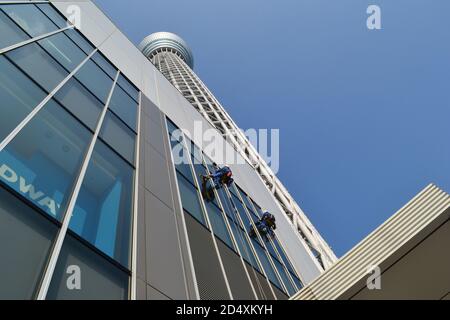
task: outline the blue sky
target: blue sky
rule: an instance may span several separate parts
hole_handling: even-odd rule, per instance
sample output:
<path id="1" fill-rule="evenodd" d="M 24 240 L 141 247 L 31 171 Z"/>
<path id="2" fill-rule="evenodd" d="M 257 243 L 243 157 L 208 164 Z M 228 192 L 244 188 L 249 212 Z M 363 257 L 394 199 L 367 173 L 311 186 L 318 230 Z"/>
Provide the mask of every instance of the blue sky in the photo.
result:
<path id="1" fill-rule="evenodd" d="M 148 34 L 158 31 L 170 31 L 178 34 L 188 42 L 194 52 L 196 72 L 214 93 L 241 128 L 279 128 L 281 144 L 279 177 L 339 257 L 349 250 L 431 182 L 450 193 L 450 18 L 450 0 L 339 0 L 244 0 L 213 1 L 209 0 L 127 0 L 97 0 L 95 1 L 126 35 L 137 44 Z M 370 31 L 366 28 L 366 10 L 369 4 L 380 5 L 382 14 L 382 30 Z"/>

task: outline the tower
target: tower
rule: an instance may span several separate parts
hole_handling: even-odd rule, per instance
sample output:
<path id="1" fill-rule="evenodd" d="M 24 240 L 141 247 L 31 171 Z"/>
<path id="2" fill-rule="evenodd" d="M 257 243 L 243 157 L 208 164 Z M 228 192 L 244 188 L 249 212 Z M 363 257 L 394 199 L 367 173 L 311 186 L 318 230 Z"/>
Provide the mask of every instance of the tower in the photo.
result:
<path id="1" fill-rule="evenodd" d="M 222 136 L 230 142 L 237 152 L 250 164 L 263 180 L 265 184 L 308 246 L 322 267 L 327 270 L 336 260 L 336 256 L 314 227 L 293 198 L 265 161 L 223 107 L 193 70 L 194 62 L 192 51 L 184 40 L 177 35 L 169 32 L 157 32 L 146 37 L 138 47 L 141 51 L 203 116 L 214 127 L 219 131 Z"/>

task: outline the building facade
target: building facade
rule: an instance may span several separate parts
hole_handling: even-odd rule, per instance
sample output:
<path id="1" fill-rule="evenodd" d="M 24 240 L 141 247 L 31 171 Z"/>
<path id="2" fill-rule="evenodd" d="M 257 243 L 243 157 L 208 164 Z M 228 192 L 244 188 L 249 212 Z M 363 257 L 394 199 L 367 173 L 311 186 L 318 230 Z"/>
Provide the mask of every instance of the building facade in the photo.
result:
<path id="1" fill-rule="evenodd" d="M 324 269 L 285 213 L 278 200 L 252 165 L 248 163 L 231 165 L 236 184 L 216 191 L 216 201 L 206 203 L 201 196 L 199 175 L 213 172 L 214 155 L 201 149 L 195 136 L 190 136 L 195 122 L 202 122 L 205 129 L 216 129 L 113 24 L 91 1 L 0 1 L 0 255 L 0 299 L 287 299 L 319 275 Z M 261 215 L 266 209 L 277 217 L 276 237 L 269 241 L 248 237 L 248 229 Z M 79 24 L 76 28 L 65 20 L 75 12 L 79 13 Z M 176 163 L 175 156 L 180 156 L 187 161 Z"/>
<path id="2" fill-rule="evenodd" d="M 163 74 L 183 95 L 192 105 L 233 147 L 260 176 L 281 207 L 324 269 L 330 267 L 337 259 L 334 253 L 320 235 L 281 182 L 275 175 L 270 167 L 225 110 L 225 109 L 201 80 L 193 71 L 194 59 L 192 52 L 186 42 L 177 35 L 167 32 L 157 32 L 146 37 L 139 46 L 141 50 Z"/>

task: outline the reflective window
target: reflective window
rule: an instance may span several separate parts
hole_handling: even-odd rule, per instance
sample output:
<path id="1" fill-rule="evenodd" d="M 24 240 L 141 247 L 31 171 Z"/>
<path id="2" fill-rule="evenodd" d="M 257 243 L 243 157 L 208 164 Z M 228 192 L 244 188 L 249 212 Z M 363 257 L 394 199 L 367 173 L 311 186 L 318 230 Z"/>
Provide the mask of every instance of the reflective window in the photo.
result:
<path id="1" fill-rule="evenodd" d="M 232 198 L 233 202 L 237 209 L 239 213 L 241 218 L 244 225 L 243 227 L 247 230 L 250 228 L 250 221 L 246 213 L 243 205 L 241 201 L 239 200 L 232 194 Z"/>
<path id="2" fill-rule="evenodd" d="M 234 223 L 233 224 L 230 220 L 230 225 L 238 246 L 241 254 L 245 261 L 252 265 L 255 269 L 259 271 L 260 270 L 256 259 L 253 252 L 250 247 L 248 242 L 244 231 Z"/>
<path id="3" fill-rule="evenodd" d="M 69 71 L 73 70 L 86 58 L 86 54 L 67 37 L 65 33 L 59 33 L 52 36 L 39 41 L 38 42 L 50 55 L 64 67 Z"/>
<path id="4" fill-rule="evenodd" d="M 87 54 L 91 54 L 94 50 L 95 49 L 79 32 L 74 29 L 70 29 L 64 32 L 81 50 L 82 50 Z"/>
<path id="5" fill-rule="evenodd" d="M 11 299 L 31 299 L 35 296 L 38 284 L 47 262 L 52 243 L 55 238 L 58 230 L 56 226 L 2 187 L 0 187 L 0 250 L 1 254 L 0 273 L 0 300 Z"/>
<path id="6" fill-rule="evenodd" d="M 78 197 L 69 228 L 99 249 L 125 266 L 129 267 L 130 239 L 130 233 L 132 210 L 133 178 L 134 169 L 124 161 L 102 142 L 98 140 Z"/>
<path id="7" fill-rule="evenodd" d="M 291 276 L 293 280 L 296 285 L 298 290 L 302 289 L 303 288 L 303 284 L 302 283 L 298 277 L 291 273 Z"/>
<path id="8" fill-rule="evenodd" d="M 199 200 L 199 196 L 196 188 L 187 180 L 181 175 L 177 173 L 178 182 L 180 195 L 181 195 L 181 199 L 184 210 L 186 211 L 204 225 L 206 225 L 206 223 Z"/>
<path id="9" fill-rule="evenodd" d="M 0 142 L 29 114 L 45 97 L 47 95 L 32 81 L 19 70 L 3 56 L 0 56 L 0 108 L 2 116 L 0 119 Z"/>
<path id="10" fill-rule="evenodd" d="M 88 145 L 92 137 L 91 133 L 55 102 L 51 100 L 19 133 L 0 154 L 0 179 L 7 184 L 19 194 L 32 202 L 52 217 L 61 221 L 75 181 L 79 172 Z"/>
<path id="11" fill-rule="evenodd" d="M 27 4 L 17 4 L 15 5 L 2 5 L 1 9 L 10 17 L 22 28 L 30 35 L 33 37 L 52 32 L 59 29 L 56 25 L 51 22 L 36 6 Z"/>
<path id="12" fill-rule="evenodd" d="M 60 28 L 64 28 L 68 26 L 67 20 L 62 17 L 51 5 L 47 4 L 36 4 L 37 7 L 54 23 Z"/>
<path id="13" fill-rule="evenodd" d="M 230 247 L 234 249 L 234 247 L 225 222 L 221 210 L 217 206 L 210 202 L 205 202 L 206 210 L 207 210 L 209 219 L 212 226 L 212 230 L 217 237 L 223 241 Z"/>
<path id="14" fill-rule="evenodd" d="M 116 86 L 113 93 L 109 108 L 121 118 L 128 126 L 134 130 L 136 130 L 137 112 L 137 104 L 120 86 Z"/>
<path id="15" fill-rule="evenodd" d="M 65 239 L 54 273 L 47 296 L 47 300 L 122 300 L 128 298 L 128 288 L 129 278 L 128 274 L 119 269 L 97 253 L 96 253 L 70 235 L 67 235 Z M 69 290 L 67 285 L 68 279 L 71 284 L 69 277 L 78 270 L 81 275 L 81 290 Z M 68 268 L 76 265 L 77 270 Z M 73 273 L 67 273 L 68 270 Z"/>
<path id="16" fill-rule="evenodd" d="M 135 133 L 133 132 L 119 120 L 120 119 L 110 112 L 108 112 L 104 120 L 100 134 L 100 137 L 112 147 L 116 151 L 127 160 L 132 164 L 134 164 L 135 152 Z"/>
<path id="17" fill-rule="evenodd" d="M 77 80 L 75 78 L 71 78 L 55 95 L 55 99 L 65 107 L 94 132 L 100 115 L 104 106 L 100 101 Z"/>
<path id="18" fill-rule="evenodd" d="M 275 237 L 273 240 L 273 242 L 279 253 L 284 263 L 290 272 L 296 274 L 289 260 L 284 251 L 285 250 L 282 250 L 281 246 L 277 238 Z"/>
<path id="19" fill-rule="evenodd" d="M 40 47 L 37 44 L 33 43 L 6 53 L 6 56 L 10 58 L 15 63 L 35 81 L 46 90 L 50 92 L 59 85 L 68 74 L 68 72 L 62 67 Z"/>
<path id="20" fill-rule="evenodd" d="M 106 59 L 100 52 L 96 52 L 92 57 L 91 59 L 104 71 L 112 78 L 110 79 L 115 79 L 117 73 L 117 69 L 110 63 L 106 60 Z"/>
<path id="21" fill-rule="evenodd" d="M 279 288 L 283 288 L 282 287 L 276 275 L 275 271 L 270 263 L 268 256 L 266 254 L 265 250 L 261 247 L 259 243 L 252 239 L 252 242 L 256 252 L 263 267 L 270 281 L 274 284 Z"/>
<path id="22" fill-rule="evenodd" d="M 112 79 L 96 64 L 92 60 L 88 60 L 80 69 L 75 75 L 76 78 L 90 91 L 104 104 L 106 104 L 109 93 L 110 94 L 113 83 Z"/>
<path id="23" fill-rule="evenodd" d="M 290 296 L 296 293 L 297 290 L 295 290 L 285 270 L 280 262 L 276 260 L 273 260 L 275 266 L 284 284 L 287 289 L 288 293 Z"/>
<path id="24" fill-rule="evenodd" d="M 24 32 L 0 10 L 0 49 L 2 49 L 29 39 L 29 36 Z"/>
<path id="25" fill-rule="evenodd" d="M 139 91 L 121 74 L 118 79 L 118 84 L 120 85 L 122 89 L 124 89 L 126 93 L 130 96 L 137 102 L 139 101 Z"/>

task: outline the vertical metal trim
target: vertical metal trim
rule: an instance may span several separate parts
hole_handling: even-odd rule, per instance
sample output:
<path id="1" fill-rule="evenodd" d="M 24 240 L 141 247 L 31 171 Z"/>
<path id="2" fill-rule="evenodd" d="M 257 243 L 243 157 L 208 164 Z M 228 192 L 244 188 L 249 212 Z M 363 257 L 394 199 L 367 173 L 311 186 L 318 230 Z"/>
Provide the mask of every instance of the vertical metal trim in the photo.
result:
<path id="1" fill-rule="evenodd" d="M 133 220 L 132 225 L 132 250 L 131 263 L 132 271 L 131 277 L 130 300 L 136 300 L 137 296 L 137 240 L 138 216 L 139 212 L 138 207 L 139 201 L 139 185 L 140 163 L 139 159 L 140 155 L 141 131 L 141 124 L 142 102 L 142 92 L 139 92 L 138 118 L 137 125 L 137 131 L 135 157 L 135 168 L 134 191 Z"/>
<path id="2" fill-rule="evenodd" d="M 200 300 L 200 295 L 197 281 L 196 277 L 195 268 L 193 261 L 189 238 L 185 219 L 184 215 L 183 208 L 180 191 L 178 183 L 178 179 L 176 174 L 176 170 L 174 165 L 174 161 L 172 151 L 170 148 L 169 153 L 170 159 L 174 173 L 175 189 L 179 207 L 181 208 L 181 220 L 183 228 L 186 243 L 187 251 L 188 258 L 191 270 L 192 270 L 191 274 L 194 284 L 194 288 L 197 300 Z M 169 148 L 170 146 L 170 136 L 168 132 L 167 123 L 167 119 L 166 115 L 163 116 L 164 124 L 164 128 L 166 132 L 166 136 L 168 137 L 169 141 Z M 186 284 L 186 289 L 188 293 L 187 282 Z"/>
<path id="3" fill-rule="evenodd" d="M 39 300 L 45 300 L 51 281 L 58 259 L 73 213 L 78 196 L 91 159 L 97 139 L 98 137 L 107 111 L 120 73 L 118 70 L 105 105 L 98 121 L 96 129 L 84 158 L 84 161 L 75 185 L 64 216 L 61 229 L 59 230 L 57 238 L 52 250 L 50 258 L 40 288 L 37 298 Z"/>

